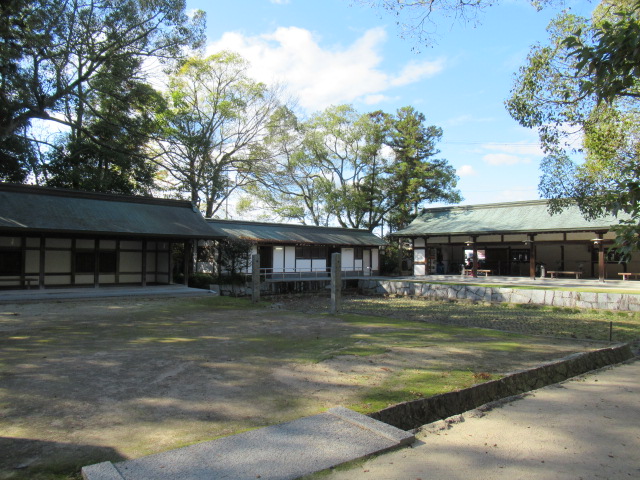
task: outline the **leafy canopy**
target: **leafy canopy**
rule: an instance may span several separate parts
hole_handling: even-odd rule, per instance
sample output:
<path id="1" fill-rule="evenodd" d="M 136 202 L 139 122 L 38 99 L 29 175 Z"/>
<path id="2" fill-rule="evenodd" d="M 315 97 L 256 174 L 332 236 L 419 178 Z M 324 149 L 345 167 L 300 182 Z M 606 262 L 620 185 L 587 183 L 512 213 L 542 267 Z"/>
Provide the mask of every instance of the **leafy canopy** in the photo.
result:
<path id="1" fill-rule="evenodd" d="M 542 145 L 547 155 L 542 164 L 542 175 L 539 187 L 541 194 L 550 200 L 553 212 L 575 202 L 587 218 L 609 214 L 620 215 L 620 223 L 617 227 L 619 248 L 624 254 L 640 247 L 638 236 L 640 232 L 640 159 L 640 125 L 638 69 L 639 38 L 638 2 L 628 5 L 623 2 L 602 3 L 590 19 L 580 18 L 567 13 L 560 15 L 549 27 L 549 43 L 533 47 L 526 65 L 519 72 L 510 98 L 506 103 L 510 114 L 524 126 L 538 129 Z M 575 154 L 582 155 L 577 161 Z"/>

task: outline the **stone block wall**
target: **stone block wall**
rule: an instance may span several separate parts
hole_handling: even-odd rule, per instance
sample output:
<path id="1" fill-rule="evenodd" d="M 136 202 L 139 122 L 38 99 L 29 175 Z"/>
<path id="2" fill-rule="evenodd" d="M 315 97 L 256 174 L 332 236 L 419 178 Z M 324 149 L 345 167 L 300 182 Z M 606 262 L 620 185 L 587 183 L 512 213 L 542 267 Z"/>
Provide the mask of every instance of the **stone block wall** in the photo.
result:
<path id="1" fill-rule="evenodd" d="M 532 369 L 513 373 L 500 379 L 476 385 L 466 389 L 433 396 L 428 398 L 398 404 L 368 415 L 370 417 L 404 430 L 408 430 L 469 411 L 491 402 L 557 383 L 592 370 L 628 360 L 634 357 L 629 345 L 625 344 L 589 352 L 574 354 L 554 362 L 548 363 Z"/>
<path id="2" fill-rule="evenodd" d="M 436 300 L 462 300 L 482 302 L 532 304 L 551 306 L 628 311 L 640 311 L 640 295 L 612 293 L 596 293 L 553 290 L 541 290 L 501 287 L 495 287 L 459 284 L 449 285 L 400 280 L 385 280 L 363 279 L 358 283 L 359 290 L 365 294 L 375 295 L 386 294 L 421 297 Z"/>

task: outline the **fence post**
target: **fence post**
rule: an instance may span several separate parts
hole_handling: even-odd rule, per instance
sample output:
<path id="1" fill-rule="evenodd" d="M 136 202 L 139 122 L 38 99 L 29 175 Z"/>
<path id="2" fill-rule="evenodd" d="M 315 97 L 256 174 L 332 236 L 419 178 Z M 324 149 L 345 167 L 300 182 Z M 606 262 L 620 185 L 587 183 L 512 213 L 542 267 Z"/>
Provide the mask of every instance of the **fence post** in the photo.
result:
<path id="1" fill-rule="evenodd" d="M 341 253 L 333 253 L 331 257 L 331 304 L 330 313 L 335 314 L 339 313 L 341 306 L 341 289 L 342 285 L 341 266 Z"/>
<path id="2" fill-rule="evenodd" d="M 260 301 L 260 254 L 253 254 L 252 257 L 252 302 L 256 303 Z"/>

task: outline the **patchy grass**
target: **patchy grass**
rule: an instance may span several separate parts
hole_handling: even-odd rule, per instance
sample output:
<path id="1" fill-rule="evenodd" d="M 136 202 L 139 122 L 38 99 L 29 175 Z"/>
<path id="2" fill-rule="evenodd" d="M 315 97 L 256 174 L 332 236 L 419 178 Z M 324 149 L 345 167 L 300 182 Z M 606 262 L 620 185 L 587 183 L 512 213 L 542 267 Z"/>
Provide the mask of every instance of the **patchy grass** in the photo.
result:
<path id="1" fill-rule="evenodd" d="M 306 312 L 280 310 L 265 303 L 254 305 L 248 300 L 214 296 L 184 299 L 116 299 L 0 306 L 0 479 L 76 480 L 81 465 L 141 456 L 318 413 L 339 404 L 367 413 L 392 404 L 461 388 L 596 346 L 591 342 L 559 340 L 481 328 L 480 322 L 463 321 L 479 314 L 465 305 L 435 306 L 402 299 L 365 299 L 359 303 L 347 298 L 345 306 L 349 313 L 337 316 L 319 313 L 313 302 L 329 305 L 327 298 L 300 297 Z M 431 311 L 440 321 L 427 321 L 422 316 Z M 513 309 L 512 313 L 527 316 L 529 309 Z"/>
<path id="2" fill-rule="evenodd" d="M 640 313 L 539 306 L 524 304 L 485 304 L 466 302 L 435 301 L 409 297 L 387 297 L 351 296 L 343 298 L 343 311 L 347 313 L 357 313 L 382 316 L 388 322 L 400 320 L 418 320 L 424 322 L 468 328 L 473 327 L 487 328 L 530 335 L 539 335 L 566 338 L 609 341 L 610 321 L 613 325 L 612 342 L 628 342 L 640 339 Z M 292 296 L 284 303 L 289 308 L 306 310 L 310 309 L 321 310 L 328 308 L 328 299 L 319 297 L 304 297 L 304 302 Z"/>
<path id="3" fill-rule="evenodd" d="M 370 388 L 361 398 L 359 402 L 349 405 L 349 408 L 365 414 L 377 411 L 392 405 L 405 401 L 414 400 L 469 387 L 476 384 L 499 378 L 499 375 L 494 375 L 483 372 L 473 372 L 469 370 L 449 370 L 445 368 L 440 370 L 418 369 L 407 369 L 399 372 L 378 386 Z"/>

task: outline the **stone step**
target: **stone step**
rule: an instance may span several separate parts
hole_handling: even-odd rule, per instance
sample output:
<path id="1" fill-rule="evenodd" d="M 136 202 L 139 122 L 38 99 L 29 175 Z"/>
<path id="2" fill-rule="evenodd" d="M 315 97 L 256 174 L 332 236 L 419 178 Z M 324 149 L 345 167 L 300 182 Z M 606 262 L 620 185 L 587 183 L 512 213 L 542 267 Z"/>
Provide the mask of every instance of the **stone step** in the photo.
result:
<path id="1" fill-rule="evenodd" d="M 414 435 L 343 407 L 335 407 L 324 413 L 207 442 L 131 460 L 116 463 L 106 462 L 84 467 L 82 473 L 84 480 L 199 480 L 226 479 L 241 480 L 245 479 L 278 480 L 293 479 L 387 450 L 410 444 L 414 441 Z"/>

